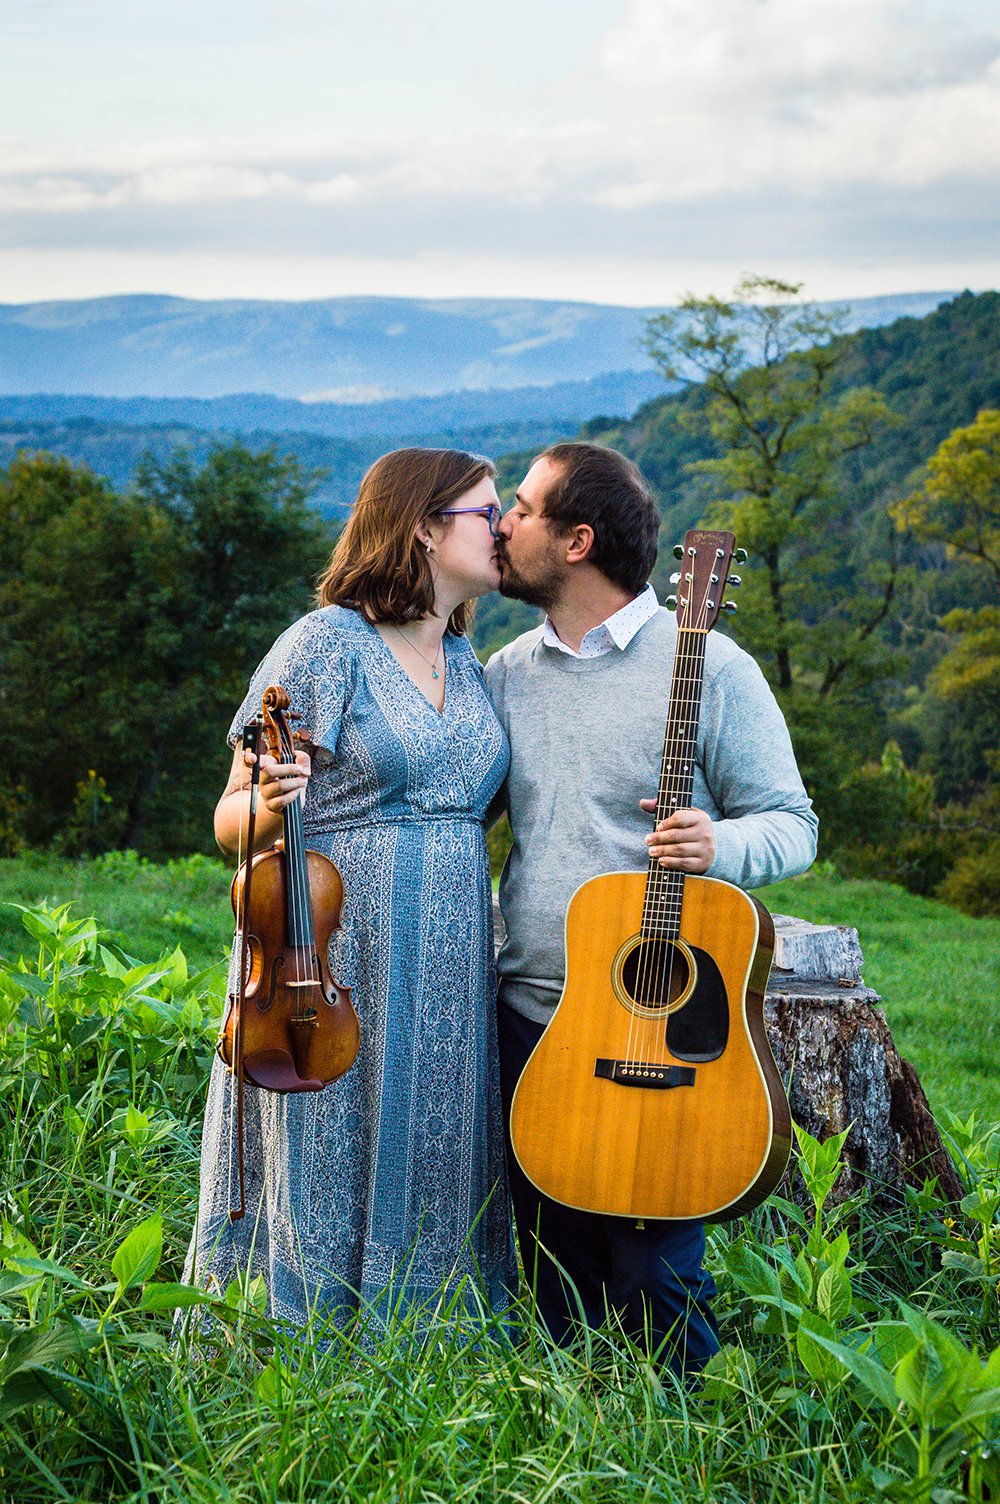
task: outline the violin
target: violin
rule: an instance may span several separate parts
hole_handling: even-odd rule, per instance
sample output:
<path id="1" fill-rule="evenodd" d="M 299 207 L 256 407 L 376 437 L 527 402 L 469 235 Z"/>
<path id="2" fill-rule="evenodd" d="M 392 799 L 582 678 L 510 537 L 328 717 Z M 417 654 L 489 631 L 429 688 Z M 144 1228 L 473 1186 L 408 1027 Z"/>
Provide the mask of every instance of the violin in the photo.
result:
<path id="1" fill-rule="evenodd" d="M 305 846 L 301 800 L 297 798 L 283 808 L 283 837 L 269 849 L 253 853 L 253 838 L 259 776 L 259 754 L 254 757 L 248 831 L 248 855 L 233 879 L 231 897 L 237 928 L 238 970 L 217 1047 L 220 1057 L 236 1078 L 239 1207 L 229 1209 L 231 1222 L 244 1216 L 243 1135 L 243 1086 L 246 1081 L 262 1089 L 283 1093 L 317 1091 L 346 1073 L 359 1051 L 360 1029 L 349 991 L 331 976 L 328 958 L 331 937 L 340 927 L 344 885 L 337 867 L 324 855 Z M 293 763 L 295 754 L 288 695 L 280 686 L 271 686 L 263 695 L 262 722 L 270 753 L 281 763 Z M 258 752 L 261 721 L 250 723 L 244 735 L 244 749 Z"/>

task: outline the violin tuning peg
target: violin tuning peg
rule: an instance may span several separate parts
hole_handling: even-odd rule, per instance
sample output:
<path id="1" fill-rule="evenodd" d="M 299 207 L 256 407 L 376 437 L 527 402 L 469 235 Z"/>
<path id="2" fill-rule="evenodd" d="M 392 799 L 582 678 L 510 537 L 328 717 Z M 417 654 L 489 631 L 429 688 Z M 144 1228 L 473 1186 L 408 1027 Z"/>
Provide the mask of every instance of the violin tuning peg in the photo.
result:
<path id="1" fill-rule="evenodd" d="M 735 549 L 734 553 L 734 557 L 737 564 L 744 565 L 748 563 L 748 551 L 744 548 L 740 547 Z"/>
<path id="2" fill-rule="evenodd" d="M 673 550 L 674 557 L 679 560 L 684 558 L 684 549 L 682 544 L 675 544 Z"/>
<path id="3" fill-rule="evenodd" d="M 666 597 L 665 602 L 666 607 L 671 610 L 675 610 L 677 606 L 677 595 L 671 595 Z"/>

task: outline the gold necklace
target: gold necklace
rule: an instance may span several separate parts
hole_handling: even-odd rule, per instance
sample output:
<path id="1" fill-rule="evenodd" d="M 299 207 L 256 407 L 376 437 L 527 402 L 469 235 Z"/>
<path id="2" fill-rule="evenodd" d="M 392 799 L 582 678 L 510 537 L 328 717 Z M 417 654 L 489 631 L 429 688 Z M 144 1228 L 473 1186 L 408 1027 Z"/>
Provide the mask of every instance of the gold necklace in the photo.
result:
<path id="1" fill-rule="evenodd" d="M 418 655 L 432 670 L 432 676 L 435 681 L 440 677 L 436 665 L 441 654 L 443 639 L 439 641 L 438 648 L 433 660 L 428 660 L 424 654 L 405 636 L 400 629 L 389 623 L 391 627 L 410 649 Z"/>

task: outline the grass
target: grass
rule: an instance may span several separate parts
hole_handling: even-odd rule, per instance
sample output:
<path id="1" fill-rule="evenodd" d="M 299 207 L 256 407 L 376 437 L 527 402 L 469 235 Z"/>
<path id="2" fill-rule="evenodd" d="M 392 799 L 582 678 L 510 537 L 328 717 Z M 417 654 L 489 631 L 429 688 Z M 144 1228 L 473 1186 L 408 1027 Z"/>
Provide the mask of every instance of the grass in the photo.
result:
<path id="1" fill-rule="evenodd" d="M 17 857 L 0 860 L 0 955 L 14 955 L 24 944 L 25 936 L 18 911 L 9 904 L 73 903 L 75 914 L 97 915 L 108 938 L 134 957 L 152 958 L 180 943 L 193 969 L 202 969 L 227 956 L 232 939 L 233 921 L 228 895 L 232 873 L 220 862 L 199 855 L 164 864 L 149 863 L 131 853 L 113 853 L 95 860 L 72 860 L 29 851 Z"/>
<path id="2" fill-rule="evenodd" d="M 947 1107 L 964 1114 L 976 1110 L 988 1120 L 1000 1120 L 1000 1008 L 1000 919 L 974 918 L 936 901 L 916 896 L 893 884 L 867 880 L 841 880 L 821 872 L 763 888 L 758 895 L 771 911 L 791 914 L 815 923 L 850 925 L 858 930 L 864 961 L 864 980 L 879 993 L 897 1047 L 915 1066 L 933 1109 Z"/>
<path id="3" fill-rule="evenodd" d="M 975 919 L 939 902 L 920 898 L 886 882 L 843 880 L 822 870 L 759 891 L 768 908 L 818 923 L 846 924 L 859 929 L 866 982 L 880 994 L 897 1047 L 915 1066 L 932 1105 L 1000 1121 L 1000 1022 L 1000 919 Z M 158 866 L 118 852 L 96 861 L 73 861 L 34 853 L 0 861 L 0 955 L 15 953 L 25 939 L 18 912 L 9 903 L 74 902 L 74 913 L 97 914 L 110 939 L 134 956 L 154 957 L 180 943 L 192 969 L 202 969 L 226 956 L 233 929 L 228 893 L 231 874 L 221 863 L 197 856 Z"/>
<path id="4" fill-rule="evenodd" d="M 267 1319 L 262 1283 L 236 1278 L 226 1291 L 176 1290 L 197 1201 L 199 1126 L 220 998 L 218 973 L 194 979 L 176 956 L 167 967 L 129 969 L 100 947 L 89 923 L 35 912 L 20 943 L 28 969 L 0 960 L 0 1165 L 0 1499 L 5 1504 L 435 1504 L 436 1500 L 524 1504 L 852 1504 L 881 1498 L 940 1504 L 1000 1497 L 1000 1351 L 983 1361 L 998 1339 L 996 1288 L 1000 1264 L 1000 1131 L 954 1129 L 967 1195 L 960 1213 L 924 1189 L 890 1212 L 824 1204 L 837 1169 L 838 1142 L 801 1141 L 807 1211 L 775 1198 L 747 1220 L 711 1230 L 709 1258 L 725 1345 L 698 1392 L 686 1392 L 611 1327 L 571 1353 L 549 1347 L 520 1303 L 511 1315 L 524 1337 L 515 1346 L 499 1321 L 406 1310 L 382 1333 L 365 1321 L 343 1334 L 322 1326 L 289 1333 Z M 166 876 L 123 859 L 115 881 L 127 891 L 113 919 L 145 961 L 173 945 L 155 917 L 186 882 L 189 904 L 219 904 L 221 915 L 193 933 L 211 961 L 225 916 L 225 874 L 188 863 Z M 202 1304 L 215 1323 L 210 1337 L 169 1336 L 177 1301 Z M 74 870 L 91 899 L 114 873 L 115 862 Z M 27 875 L 57 881 L 58 868 L 39 864 Z"/>

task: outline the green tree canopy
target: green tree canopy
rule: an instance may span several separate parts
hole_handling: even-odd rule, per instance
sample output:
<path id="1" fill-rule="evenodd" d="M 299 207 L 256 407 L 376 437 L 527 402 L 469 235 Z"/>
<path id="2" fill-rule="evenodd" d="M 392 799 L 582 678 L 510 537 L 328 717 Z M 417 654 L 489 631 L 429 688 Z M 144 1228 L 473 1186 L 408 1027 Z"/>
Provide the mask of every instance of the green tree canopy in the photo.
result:
<path id="1" fill-rule="evenodd" d="M 707 523 L 733 528 L 738 542 L 765 566 L 746 580 L 746 612 L 737 619 L 734 631 L 760 660 L 789 709 L 794 697 L 823 700 L 838 691 L 855 690 L 877 674 L 884 650 L 877 631 L 886 618 L 896 585 L 895 562 L 873 563 L 869 526 L 858 526 L 841 468 L 845 458 L 866 447 L 893 418 L 883 397 L 871 388 L 853 388 L 831 396 L 831 380 L 844 349 L 835 339 L 841 318 L 795 299 L 800 286 L 762 277 L 744 278 L 729 299 L 686 297 L 678 308 L 648 320 L 647 348 L 668 380 L 701 384 L 702 400 L 679 410 L 680 421 L 711 436 L 713 453 L 688 467 L 703 480 L 702 503 Z"/>
<path id="2" fill-rule="evenodd" d="M 923 690 L 910 711 L 910 719 L 920 727 L 925 747 L 941 770 L 939 780 L 944 794 L 965 795 L 995 779 L 1000 767 L 997 727 L 1000 722 L 1000 410 L 982 410 L 972 424 L 958 428 L 930 455 L 917 488 L 892 508 L 899 527 L 926 543 L 943 544 L 948 555 L 966 562 L 962 572 L 969 604 L 947 610 L 938 621 L 950 644 L 931 672 Z"/>
<path id="3" fill-rule="evenodd" d="M 899 524 L 923 540 L 943 542 L 952 555 L 964 555 L 984 565 L 992 574 L 995 588 L 1000 588 L 1000 410 L 982 410 L 972 424 L 957 429 L 940 444 L 927 463 L 919 488 L 891 509 Z"/>
<path id="4" fill-rule="evenodd" d="M 133 490 L 122 496 L 84 470 L 44 455 L 19 457 L 0 479 L 0 560 L 17 568 L 18 585 L 0 590 L 4 702 L 20 719 L 34 763 L 23 783 L 24 835 L 34 845 L 60 840 L 84 795 L 102 786 L 109 798 L 93 805 L 102 827 L 99 845 L 129 845 L 156 856 L 205 848 L 211 844 L 211 810 L 227 759 L 223 737 L 250 672 L 280 631 L 311 605 L 313 583 L 332 545 L 331 531 L 308 505 L 310 483 L 294 463 L 234 446 L 217 449 L 200 469 L 182 452 L 163 465 L 143 465 Z"/>

